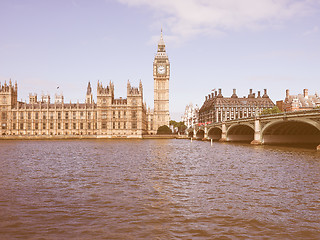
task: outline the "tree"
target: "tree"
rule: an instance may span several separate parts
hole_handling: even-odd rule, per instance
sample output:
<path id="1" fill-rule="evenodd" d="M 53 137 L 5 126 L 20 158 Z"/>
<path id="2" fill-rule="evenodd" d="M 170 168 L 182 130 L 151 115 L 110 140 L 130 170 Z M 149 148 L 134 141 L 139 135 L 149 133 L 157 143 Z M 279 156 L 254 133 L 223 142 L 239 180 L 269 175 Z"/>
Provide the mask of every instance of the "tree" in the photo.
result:
<path id="1" fill-rule="evenodd" d="M 261 112 L 261 115 L 265 115 L 272 114 L 281 113 L 282 111 L 276 106 L 274 106 L 274 107 L 270 109 L 271 108 L 265 109 Z"/>
<path id="2" fill-rule="evenodd" d="M 157 134 L 172 134 L 172 133 L 171 129 L 166 125 L 162 125 L 164 126 L 160 126 L 157 131 Z"/>
<path id="3" fill-rule="evenodd" d="M 184 122 L 180 121 L 181 122 L 177 122 L 173 120 L 172 119 L 169 123 L 170 125 L 174 125 L 173 126 L 178 128 L 178 132 L 180 133 L 184 133 L 187 128 L 187 126 L 185 126 Z"/>

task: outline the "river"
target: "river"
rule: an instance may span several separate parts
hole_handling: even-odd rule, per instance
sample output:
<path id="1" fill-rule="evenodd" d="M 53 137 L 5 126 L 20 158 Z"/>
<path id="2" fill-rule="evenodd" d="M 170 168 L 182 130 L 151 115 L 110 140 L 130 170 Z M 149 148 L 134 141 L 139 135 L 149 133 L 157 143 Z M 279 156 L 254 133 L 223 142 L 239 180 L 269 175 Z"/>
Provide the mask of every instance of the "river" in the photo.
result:
<path id="1" fill-rule="evenodd" d="M 214 143 L 212 147 L 209 142 L 181 140 L 78 140 L 36 141 L 0 141 L 0 239 L 320 239 L 320 153 L 312 149 L 266 146 L 254 146 L 246 144 Z"/>

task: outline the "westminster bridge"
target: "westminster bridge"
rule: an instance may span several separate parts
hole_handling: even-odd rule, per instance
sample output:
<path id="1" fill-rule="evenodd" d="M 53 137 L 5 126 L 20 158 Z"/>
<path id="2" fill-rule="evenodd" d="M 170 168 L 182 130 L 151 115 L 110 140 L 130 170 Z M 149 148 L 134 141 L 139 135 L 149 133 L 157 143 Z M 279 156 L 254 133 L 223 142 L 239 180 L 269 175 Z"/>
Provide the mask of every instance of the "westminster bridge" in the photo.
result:
<path id="1" fill-rule="evenodd" d="M 249 142 L 252 144 L 314 144 L 320 151 L 320 109 L 315 109 L 311 110 L 280 113 L 278 114 L 263 115 L 247 118 L 237 119 L 203 125 L 188 129 L 188 136 L 196 139 L 200 139 L 233 142 Z"/>

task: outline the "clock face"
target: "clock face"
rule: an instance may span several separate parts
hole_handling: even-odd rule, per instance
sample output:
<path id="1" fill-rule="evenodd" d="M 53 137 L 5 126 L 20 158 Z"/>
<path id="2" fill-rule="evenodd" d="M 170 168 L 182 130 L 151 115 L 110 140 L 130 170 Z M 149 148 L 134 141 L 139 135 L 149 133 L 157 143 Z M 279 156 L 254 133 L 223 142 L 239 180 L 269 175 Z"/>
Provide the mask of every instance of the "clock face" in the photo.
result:
<path id="1" fill-rule="evenodd" d="M 157 70 L 159 74 L 164 74 L 165 72 L 165 67 L 163 66 L 159 66 Z"/>

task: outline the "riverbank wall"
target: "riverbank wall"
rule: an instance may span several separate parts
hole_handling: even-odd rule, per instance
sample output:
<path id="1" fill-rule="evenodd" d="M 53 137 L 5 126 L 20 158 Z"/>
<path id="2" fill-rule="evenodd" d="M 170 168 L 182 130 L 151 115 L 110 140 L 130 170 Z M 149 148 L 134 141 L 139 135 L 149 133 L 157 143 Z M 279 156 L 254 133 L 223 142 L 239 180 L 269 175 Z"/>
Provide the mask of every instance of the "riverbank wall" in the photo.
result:
<path id="1" fill-rule="evenodd" d="M 3 140 L 67 140 L 94 139 L 187 139 L 189 138 L 185 135 L 144 135 L 137 137 L 131 137 L 133 136 L 128 137 L 116 136 L 112 136 L 90 135 L 49 135 L 28 136 L 24 135 L 20 136 L 4 135 L 6 136 L 0 136 L 0 141 Z"/>

